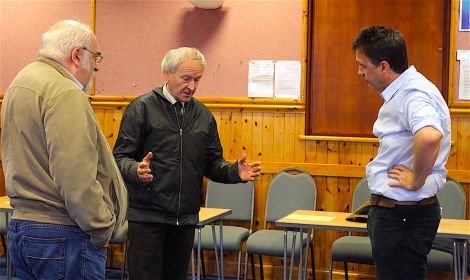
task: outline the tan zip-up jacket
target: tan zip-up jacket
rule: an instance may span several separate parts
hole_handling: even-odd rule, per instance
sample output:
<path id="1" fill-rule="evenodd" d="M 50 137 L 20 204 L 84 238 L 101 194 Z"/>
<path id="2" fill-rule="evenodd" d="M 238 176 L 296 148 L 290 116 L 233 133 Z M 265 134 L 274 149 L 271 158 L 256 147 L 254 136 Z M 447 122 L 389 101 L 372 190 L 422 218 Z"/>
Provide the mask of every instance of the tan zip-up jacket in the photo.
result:
<path id="1" fill-rule="evenodd" d="M 69 74 L 61 65 L 47 58 L 40 58 L 20 71 L 7 90 L 2 105 L 2 163 L 5 176 L 6 189 L 14 209 L 12 218 L 17 219 L 57 224 L 75 225 L 90 235 L 91 243 L 100 246 L 105 246 L 113 235 L 122 227 L 125 221 L 127 208 L 127 192 L 120 173 L 116 165 L 108 144 L 98 124 L 93 110 L 86 95 Z"/>

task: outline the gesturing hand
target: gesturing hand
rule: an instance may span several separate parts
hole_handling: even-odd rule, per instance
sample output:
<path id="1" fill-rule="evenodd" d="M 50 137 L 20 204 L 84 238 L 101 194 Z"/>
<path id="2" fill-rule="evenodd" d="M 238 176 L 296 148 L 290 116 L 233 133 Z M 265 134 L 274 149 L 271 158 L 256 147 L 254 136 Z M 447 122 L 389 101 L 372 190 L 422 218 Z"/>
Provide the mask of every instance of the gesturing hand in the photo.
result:
<path id="1" fill-rule="evenodd" d="M 138 165 L 137 170 L 137 176 L 139 181 L 143 183 L 148 183 L 152 181 L 153 179 L 153 175 L 151 174 L 150 161 L 153 157 L 153 153 L 152 152 L 148 152 L 148 153 L 144 158 Z"/>
<path id="2" fill-rule="evenodd" d="M 247 163 L 246 160 L 247 156 L 244 153 L 241 158 L 238 161 L 238 167 L 239 177 L 244 181 L 253 181 L 256 176 L 257 178 L 260 174 L 261 167 L 261 163 L 259 162 Z"/>

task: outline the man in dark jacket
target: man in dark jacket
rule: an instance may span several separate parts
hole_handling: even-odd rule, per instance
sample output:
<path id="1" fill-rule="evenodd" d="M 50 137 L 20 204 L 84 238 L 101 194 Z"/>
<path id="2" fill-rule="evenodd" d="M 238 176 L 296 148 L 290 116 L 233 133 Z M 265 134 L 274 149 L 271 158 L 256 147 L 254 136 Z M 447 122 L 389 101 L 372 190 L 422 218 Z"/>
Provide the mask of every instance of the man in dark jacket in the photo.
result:
<path id="1" fill-rule="evenodd" d="M 185 47 L 171 50 L 166 54 L 162 62 L 163 75 L 166 81 L 165 85 L 139 97 L 130 103 L 124 114 L 114 152 L 116 160 L 128 187 L 129 197 L 128 219 L 129 223 L 129 251 L 128 258 L 130 279 L 160 279 L 173 280 L 186 279 L 187 271 L 194 239 L 195 226 L 198 222 L 198 214 L 202 199 L 201 189 L 204 175 L 212 180 L 227 183 L 234 183 L 251 180 L 260 175 L 260 162 L 247 163 L 245 154 L 235 163 L 230 163 L 224 160 L 215 119 L 209 110 L 193 96 L 205 68 L 205 58 L 197 49 Z"/>

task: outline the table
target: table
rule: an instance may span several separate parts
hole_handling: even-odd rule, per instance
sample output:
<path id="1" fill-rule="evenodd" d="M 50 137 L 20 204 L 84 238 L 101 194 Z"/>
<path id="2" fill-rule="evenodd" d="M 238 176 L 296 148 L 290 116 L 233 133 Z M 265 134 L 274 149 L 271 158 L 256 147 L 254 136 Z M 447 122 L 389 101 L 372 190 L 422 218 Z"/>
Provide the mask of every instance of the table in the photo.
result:
<path id="1" fill-rule="evenodd" d="M 197 280 L 200 280 L 200 262 L 201 250 L 200 246 L 201 240 L 201 229 L 206 225 L 211 224 L 212 228 L 213 241 L 214 245 L 218 278 L 224 280 L 223 249 L 223 237 L 222 222 L 223 218 L 231 214 L 232 210 L 231 209 L 213 208 L 207 208 L 201 207 L 199 214 L 199 222 L 196 226 L 197 230 Z M 220 236 L 220 271 L 219 266 L 215 231 L 215 222 L 219 222 Z M 196 279 L 194 272 L 194 261 L 192 261 L 192 280 Z"/>
<path id="2" fill-rule="evenodd" d="M 199 222 L 197 225 L 198 235 L 197 278 L 199 280 L 200 278 L 200 246 L 201 230 L 205 225 L 212 224 L 212 231 L 214 240 L 214 245 L 216 256 L 216 260 L 218 276 L 218 279 L 224 279 L 223 272 L 223 246 L 220 246 L 220 254 L 221 258 L 220 267 L 220 272 L 217 257 L 217 244 L 215 238 L 215 222 L 219 221 L 220 235 L 220 244 L 223 244 L 222 223 L 222 219 L 232 213 L 232 209 L 210 208 L 201 208 L 199 214 Z M 10 200 L 8 196 L 2 196 L 0 199 L 0 212 L 5 213 L 5 224 L 7 230 L 8 228 L 9 214 L 13 212 L 13 209 L 10 204 Z M 11 261 L 7 250 L 5 253 L 7 261 L 7 279 L 11 280 Z M 195 279 L 194 270 L 193 268 L 193 279 Z"/>
<path id="3" fill-rule="evenodd" d="M 309 246 L 311 229 L 317 229 L 362 232 L 367 232 L 367 224 L 347 221 L 346 218 L 352 213 L 301 210 L 297 210 L 280 219 L 274 224 L 285 228 L 284 241 L 284 279 L 287 279 L 287 231 L 292 228 L 294 232 L 292 247 L 292 253 L 295 250 L 295 242 L 297 231 L 302 233 L 304 229 L 308 229 L 307 247 Z M 454 239 L 454 255 L 455 279 L 467 279 L 466 267 L 467 257 L 467 244 L 470 237 L 470 220 L 441 219 L 437 234 L 438 237 Z M 301 253 L 299 268 L 299 280 L 302 275 L 302 262 Z M 293 261 L 291 261 L 289 280 L 292 278 L 292 267 Z M 305 272 L 303 277 L 306 278 L 306 264 L 305 267 Z M 291 253 L 291 260 L 295 258 Z"/>
<path id="4" fill-rule="evenodd" d="M 10 204 L 10 200 L 8 196 L 1 196 L 0 199 L 0 212 L 3 212 L 5 216 L 5 228 L 8 232 L 9 216 L 11 212 L 12 214 L 13 210 L 13 209 Z M 11 272 L 11 260 L 7 249 L 5 253 L 7 266 L 7 278 L 8 280 L 12 279 Z M 7 240 L 7 238 L 4 239 Z"/>

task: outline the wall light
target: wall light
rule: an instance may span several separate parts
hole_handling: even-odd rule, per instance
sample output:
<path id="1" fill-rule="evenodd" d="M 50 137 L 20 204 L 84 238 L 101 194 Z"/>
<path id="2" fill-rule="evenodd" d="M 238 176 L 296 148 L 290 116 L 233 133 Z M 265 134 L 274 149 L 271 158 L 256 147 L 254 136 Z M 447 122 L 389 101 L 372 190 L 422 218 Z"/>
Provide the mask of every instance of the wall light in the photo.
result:
<path id="1" fill-rule="evenodd" d="M 225 0 L 189 0 L 195 7 L 205 9 L 215 9 L 220 8 L 223 4 Z"/>

